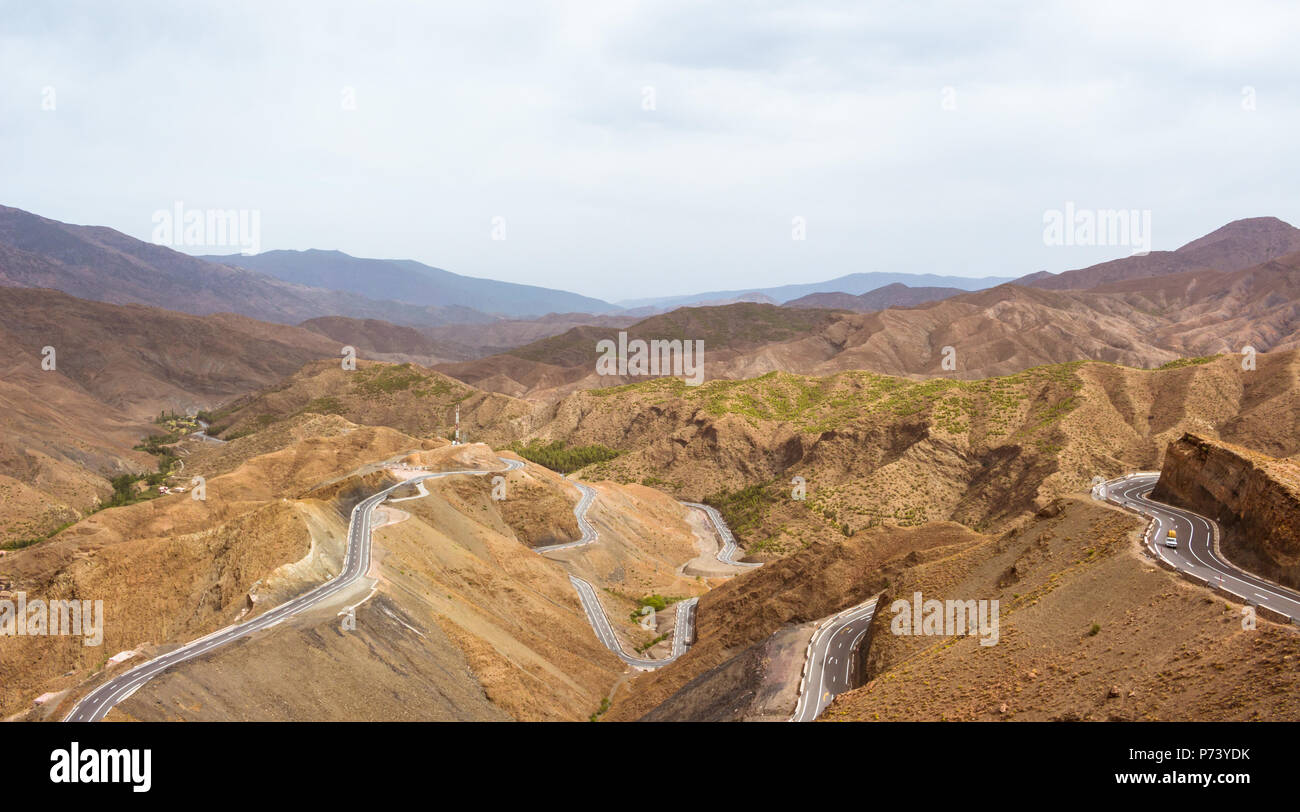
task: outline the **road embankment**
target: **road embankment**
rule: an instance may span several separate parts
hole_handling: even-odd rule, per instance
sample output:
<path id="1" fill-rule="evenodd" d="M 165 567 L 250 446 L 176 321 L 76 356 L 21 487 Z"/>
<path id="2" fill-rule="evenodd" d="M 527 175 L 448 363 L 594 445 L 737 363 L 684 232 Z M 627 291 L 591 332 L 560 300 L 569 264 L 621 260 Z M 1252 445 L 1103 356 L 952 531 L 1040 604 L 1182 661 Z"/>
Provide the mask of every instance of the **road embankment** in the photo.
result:
<path id="1" fill-rule="evenodd" d="M 1300 465 L 1190 433 L 1171 443 L 1152 497 L 1217 520 L 1222 530 L 1220 541 L 1222 555 L 1237 566 L 1292 589 L 1300 589 Z"/>

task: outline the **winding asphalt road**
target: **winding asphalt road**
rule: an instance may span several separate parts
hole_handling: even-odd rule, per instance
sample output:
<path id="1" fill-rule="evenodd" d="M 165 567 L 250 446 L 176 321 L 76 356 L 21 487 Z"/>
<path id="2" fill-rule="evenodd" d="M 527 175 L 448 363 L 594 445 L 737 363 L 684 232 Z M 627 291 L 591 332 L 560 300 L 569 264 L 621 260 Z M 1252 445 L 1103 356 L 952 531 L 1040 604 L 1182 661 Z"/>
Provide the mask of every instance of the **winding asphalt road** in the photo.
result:
<path id="1" fill-rule="evenodd" d="M 523 466 L 522 462 L 503 459 L 507 466 L 503 469 L 488 471 L 469 469 L 422 474 L 391 486 L 361 501 L 352 510 L 344 564 L 339 574 L 325 583 L 250 620 L 233 624 L 144 663 L 103 683 L 80 700 L 66 717 L 65 721 L 99 721 L 116 705 L 130 696 L 144 684 L 173 665 L 189 660 L 242 637 L 273 626 L 328 599 L 353 584 L 370 569 L 372 512 L 392 491 L 407 484 L 454 475 L 485 475 L 518 469 Z"/>
<path id="2" fill-rule="evenodd" d="M 1233 565 L 1214 550 L 1214 536 L 1217 530 L 1213 521 L 1196 513 L 1151 499 L 1150 494 L 1159 478 L 1157 473 L 1143 472 L 1104 483 L 1107 500 L 1153 519 L 1152 525 L 1145 537 L 1145 544 L 1150 552 L 1174 567 L 1214 586 L 1220 586 L 1248 603 L 1269 608 L 1295 620 L 1300 617 L 1300 593 L 1275 585 Z M 1178 547 L 1170 548 L 1163 545 L 1167 532 L 1171 528 L 1176 531 Z"/>
<path id="3" fill-rule="evenodd" d="M 790 722 L 810 722 L 815 720 L 836 695 L 857 687 L 855 676 L 858 672 L 856 653 L 867 633 L 876 608 L 876 598 L 845 610 L 823 622 L 814 633 L 810 640 L 805 658 L 805 666 L 796 707 Z"/>
<path id="4" fill-rule="evenodd" d="M 722 540 L 723 544 L 716 557 L 720 561 L 727 564 L 743 567 L 755 567 L 762 566 L 762 563 L 738 561 L 734 557 L 739 550 L 734 537 L 719 512 L 711 506 L 702 503 L 684 502 L 687 506 L 701 510 L 709 519 L 715 532 Z"/>
<path id="5" fill-rule="evenodd" d="M 590 624 L 602 643 L 627 664 L 641 670 L 654 670 L 673 662 L 687 650 L 694 633 L 694 613 L 698 598 L 691 598 L 677 603 L 672 652 L 669 657 L 658 659 L 644 658 L 625 653 L 600 602 L 595 589 L 589 582 L 570 574 L 569 579 L 578 594 L 581 604 Z"/>
<path id="6" fill-rule="evenodd" d="M 580 500 L 574 508 L 574 513 L 582 536 L 576 541 L 537 547 L 533 548 L 535 552 L 541 553 L 575 548 L 592 543 L 598 539 L 598 533 L 587 520 L 586 515 L 596 496 L 595 490 L 589 486 L 582 483 L 570 480 L 570 483 L 576 486 L 581 494 Z"/>
<path id="7" fill-rule="evenodd" d="M 347 550 L 342 571 L 331 580 L 255 618 L 231 625 L 146 662 L 103 683 L 80 700 L 64 720 L 96 722 L 154 677 L 171 667 L 199 656 L 230 642 L 275 625 L 328 599 L 354 583 L 369 570 L 373 510 L 398 488 L 414 483 L 425 495 L 424 480 L 456 475 L 486 475 L 507 472 L 523 467 L 524 462 L 500 458 L 506 468 L 488 471 L 469 469 L 421 474 L 393 485 L 363 500 L 354 507 L 350 518 Z M 693 640 L 697 597 L 677 603 L 671 656 L 658 660 L 628 655 L 623 649 L 593 586 L 581 578 L 569 575 L 590 624 L 603 644 L 628 664 L 642 670 L 657 669 L 674 661 L 686 651 Z M 600 537 L 585 515 L 597 496 L 595 490 L 584 484 L 575 482 L 582 495 L 574 510 L 583 537 L 574 542 L 534 548 L 537 552 L 567 549 L 592 543 Z M 735 550 L 734 540 L 721 517 L 711 517 L 715 530 Z"/>

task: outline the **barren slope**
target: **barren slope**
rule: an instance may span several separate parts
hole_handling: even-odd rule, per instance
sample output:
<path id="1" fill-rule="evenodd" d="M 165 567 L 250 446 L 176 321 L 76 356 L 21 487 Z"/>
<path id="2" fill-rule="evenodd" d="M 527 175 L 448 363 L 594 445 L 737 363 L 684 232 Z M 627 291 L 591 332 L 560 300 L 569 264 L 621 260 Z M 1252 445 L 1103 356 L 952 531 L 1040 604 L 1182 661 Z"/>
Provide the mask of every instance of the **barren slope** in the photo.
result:
<path id="1" fill-rule="evenodd" d="M 1294 665 L 1300 661 L 1300 638 L 1292 630 L 1261 619 L 1253 630 L 1243 629 L 1241 607 L 1155 567 L 1139 550 L 1140 519 L 1081 497 L 1070 497 L 1019 531 L 988 539 L 904 571 L 891 584 L 871 625 L 866 686 L 837 697 L 821 719 L 834 721 L 913 720 L 1294 720 L 1300 718 L 1300 681 Z M 916 591 L 927 600 L 999 600 L 1000 620 L 997 644 L 982 647 L 979 636 L 900 636 L 891 632 L 893 600 L 912 601 Z"/>
<path id="2" fill-rule="evenodd" d="M 579 472 L 584 477 L 650 484 L 685 499 L 711 498 L 723 509 L 746 548 L 759 554 L 795 550 L 811 540 L 830 538 L 882 523 L 909 526 L 929 520 L 955 520 L 982 530 L 1013 524 L 1061 495 L 1085 486 L 1095 475 L 1114 475 L 1158 466 L 1166 445 L 1186 431 L 1198 431 L 1282 456 L 1300 454 L 1300 439 L 1292 429 L 1300 415 L 1300 358 L 1295 351 L 1259 355 L 1257 370 L 1245 370 L 1230 356 L 1148 371 L 1095 363 L 1056 365 L 980 381 L 937 379 L 921 382 L 857 372 L 815 377 L 774 374 L 746 381 L 715 381 L 693 389 L 671 379 L 573 394 L 539 416 L 531 436 L 576 446 L 600 444 L 624 451 L 623 455 Z M 795 475 L 804 478 L 807 500 L 792 499 Z"/>
<path id="3" fill-rule="evenodd" d="M 476 440 L 498 441 L 509 436 L 512 425 L 530 411 L 528 405 L 506 396 L 482 392 L 444 375 L 411 363 L 396 365 L 359 359 L 354 370 L 345 370 L 338 360 L 311 362 L 275 386 L 226 404 L 214 414 L 212 432 L 228 439 L 259 431 L 277 422 L 303 413 L 338 414 L 358 424 L 389 426 L 417 437 L 441 436 L 450 438 L 454 430 L 456 406 L 460 407 L 462 434 Z"/>

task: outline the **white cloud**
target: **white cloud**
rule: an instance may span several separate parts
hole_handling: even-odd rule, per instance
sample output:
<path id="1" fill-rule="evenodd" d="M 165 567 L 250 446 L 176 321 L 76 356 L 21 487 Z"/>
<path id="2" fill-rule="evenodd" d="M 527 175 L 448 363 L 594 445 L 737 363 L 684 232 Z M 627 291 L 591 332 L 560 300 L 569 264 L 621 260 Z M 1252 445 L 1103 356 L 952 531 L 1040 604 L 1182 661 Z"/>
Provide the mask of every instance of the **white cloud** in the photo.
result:
<path id="1" fill-rule="evenodd" d="M 287 6 L 249 1 L 192 7 L 138 3 L 112 8 L 94 2 L 23 4 L 0 18 L 0 166 L 5 202 L 63 220 L 104 224 L 148 239 L 151 212 L 179 199 L 188 205 L 261 209 L 265 248 L 337 248 L 357 255 L 413 258 L 463 273 L 557 286 L 615 299 L 820 279 L 863 270 L 1009 275 L 1077 267 L 1114 256 L 1104 249 L 1045 248 L 1041 239 L 1041 212 L 1074 200 L 1080 207 L 1152 209 L 1156 248 L 1172 248 L 1234 218 L 1271 213 L 1295 222 L 1297 71 L 1291 54 L 1298 12 L 1273 4 L 961 3 L 342 3 Z M 807 217 L 808 240 L 790 241 L 790 218 Z M 507 217 L 507 241 L 489 240 L 493 216 Z M 58 89 L 58 111 L 39 110 L 44 86 Z M 1258 110 L 1240 108 L 1244 85 L 1257 88 Z M 357 110 L 340 110 L 342 88 L 355 88 Z M 955 89 L 956 110 L 941 109 L 944 87 Z M 655 111 L 642 110 L 644 87 L 654 87 Z"/>

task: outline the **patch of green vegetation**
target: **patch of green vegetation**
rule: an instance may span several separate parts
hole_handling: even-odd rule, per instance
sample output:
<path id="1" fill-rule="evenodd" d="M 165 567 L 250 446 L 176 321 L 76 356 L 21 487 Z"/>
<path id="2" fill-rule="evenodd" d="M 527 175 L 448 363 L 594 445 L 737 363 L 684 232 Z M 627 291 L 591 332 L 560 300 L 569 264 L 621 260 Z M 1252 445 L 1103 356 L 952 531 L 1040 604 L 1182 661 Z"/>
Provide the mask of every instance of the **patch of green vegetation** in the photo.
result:
<path id="1" fill-rule="evenodd" d="M 156 455 L 168 454 L 172 453 L 165 446 L 171 445 L 176 443 L 180 440 L 181 436 L 180 432 L 173 432 L 166 434 L 152 434 L 147 436 L 144 441 L 134 446 L 134 450 L 141 451 Z"/>
<path id="2" fill-rule="evenodd" d="M 639 654 L 644 652 L 666 639 L 669 635 L 665 633 L 659 635 L 650 641 L 640 646 L 635 647 L 635 651 Z"/>
<path id="3" fill-rule="evenodd" d="M 534 440 L 525 445 L 517 441 L 510 444 L 507 448 L 524 458 L 563 474 L 567 474 L 590 465 L 610 461 L 623 452 L 598 444 L 570 447 L 558 440 L 548 443 L 538 440 Z"/>
<path id="4" fill-rule="evenodd" d="M 27 547 L 46 541 L 74 524 L 76 520 L 62 523 L 56 528 L 40 536 L 25 539 L 13 540 L 0 544 L 0 550 L 15 550 Z"/>
<path id="5" fill-rule="evenodd" d="M 704 503 L 716 508 L 722 515 L 725 522 L 739 539 L 758 531 L 770 507 L 775 503 L 776 499 L 769 491 L 770 481 L 748 486 L 737 491 L 721 491 L 706 497 Z"/>
<path id="6" fill-rule="evenodd" d="M 596 722 L 609 710 L 611 704 L 608 697 L 603 697 L 598 709 L 589 717 L 589 721 Z"/>
<path id="7" fill-rule="evenodd" d="M 241 429 L 227 435 L 225 439 L 231 441 L 251 435 L 266 428 L 279 421 L 279 417 L 273 414 L 267 413 L 263 413 L 252 419 Z"/>
<path id="8" fill-rule="evenodd" d="M 653 594 L 641 598 L 638 603 L 640 607 L 644 608 L 648 606 L 656 611 L 662 611 L 667 608 L 669 600 L 663 596 L 658 594 Z"/>
<path id="9" fill-rule="evenodd" d="M 346 409 L 342 402 L 336 396 L 323 396 L 312 400 L 299 410 L 298 414 L 307 413 L 312 413 L 324 415 L 341 415 L 345 413 Z"/>
<path id="10" fill-rule="evenodd" d="M 377 365 L 360 368 L 351 373 L 353 382 L 352 391 L 357 395 L 372 396 L 407 391 L 418 397 L 436 396 L 451 393 L 455 387 L 449 380 L 440 376 L 433 376 L 422 373 L 409 363 L 398 365 Z"/>
<path id="11" fill-rule="evenodd" d="M 751 542 L 746 542 L 745 552 L 748 554 L 757 554 L 770 551 L 775 552 L 779 552 L 784 548 L 781 542 L 776 536 L 770 537 Z"/>
<path id="12" fill-rule="evenodd" d="M 974 380 L 935 377 L 921 381 L 858 370 L 820 377 L 773 372 L 747 380 L 717 379 L 693 388 L 676 379 L 665 378 L 588 391 L 587 396 L 620 399 L 612 408 L 640 409 L 676 399 L 715 416 L 738 415 L 755 425 L 765 421 L 786 423 L 806 434 L 820 434 L 865 425 L 925 422 L 936 432 L 969 438 L 973 442 L 1019 434 L 1028 443 L 1039 429 L 1056 423 L 1080 405 L 1076 396 L 1084 384 L 1077 371 L 1091 360 L 1033 367 L 1011 375 Z"/>
<path id="13" fill-rule="evenodd" d="M 1101 626 L 1097 623 L 1093 623 L 1088 633 L 1088 636 L 1096 636 L 1101 630 Z"/>
<path id="14" fill-rule="evenodd" d="M 164 409 L 154 421 L 156 424 L 165 426 L 172 430 L 183 429 L 187 431 L 197 429 L 197 416 L 181 415 Z"/>
<path id="15" fill-rule="evenodd" d="M 157 498 L 160 494 L 155 490 L 165 483 L 179 459 L 168 449 L 150 450 L 158 456 L 158 470 L 152 473 L 142 474 L 128 473 L 109 478 L 113 491 L 109 498 L 85 514 L 87 516 L 104 509 L 128 505 Z M 80 519 L 67 522 L 42 535 L 25 539 L 13 540 L 0 544 L 0 550 L 15 550 L 35 545 L 51 538 L 76 523 Z M 146 446 L 149 439 L 153 439 L 154 435 L 141 444 L 136 446 L 136 450 L 149 450 Z M 137 483 L 145 483 L 145 489 L 136 488 Z"/>
<path id="16" fill-rule="evenodd" d="M 1041 428 L 1059 420 L 1080 405 L 1079 399 L 1073 395 L 1060 401 L 1050 404 L 1036 415 L 1037 421 L 1035 428 Z"/>
<path id="17" fill-rule="evenodd" d="M 586 394 L 597 397 L 605 397 L 633 392 L 657 393 L 667 395 L 682 395 L 689 387 L 681 378 L 665 377 L 650 380 L 615 386 L 586 390 Z"/>
<path id="18" fill-rule="evenodd" d="M 656 612 L 665 611 L 668 606 L 686 599 L 682 596 L 665 596 L 655 593 L 635 600 L 636 606 L 629 615 L 630 620 L 635 623 L 639 623 L 646 614 L 645 609 L 649 608 Z M 614 594 L 619 594 L 611 590 L 607 590 Z"/>
<path id="19" fill-rule="evenodd" d="M 1185 367 L 1205 364 L 1215 360 L 1221 356 L 1218 355 L 1208 356 L 1184 358 L 1175 359 L 1165 363 L 1158 367 L 1157 370 L 1170 370 Z"/>

